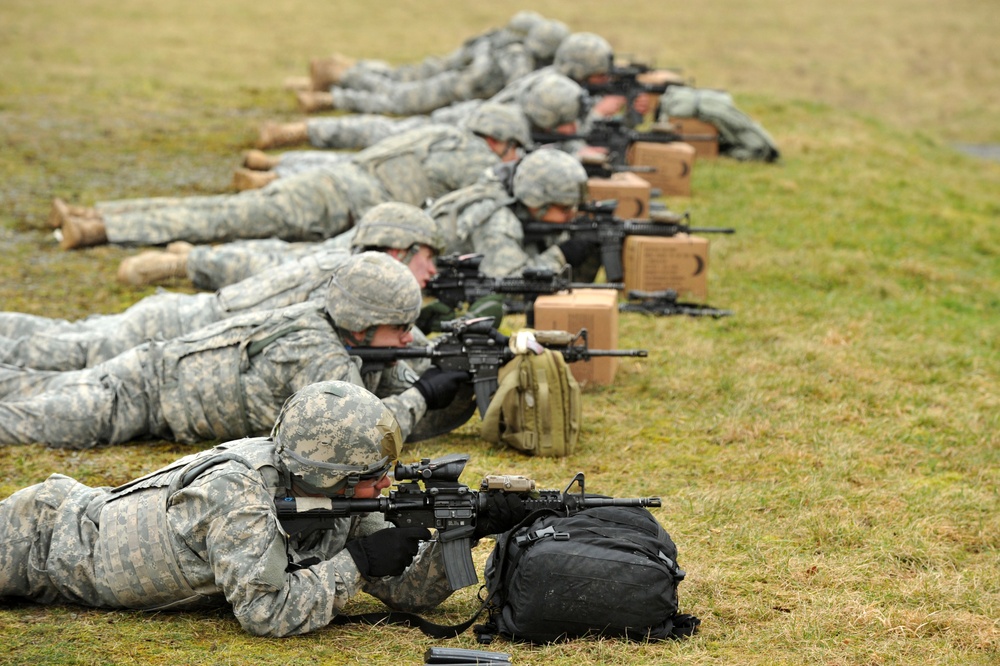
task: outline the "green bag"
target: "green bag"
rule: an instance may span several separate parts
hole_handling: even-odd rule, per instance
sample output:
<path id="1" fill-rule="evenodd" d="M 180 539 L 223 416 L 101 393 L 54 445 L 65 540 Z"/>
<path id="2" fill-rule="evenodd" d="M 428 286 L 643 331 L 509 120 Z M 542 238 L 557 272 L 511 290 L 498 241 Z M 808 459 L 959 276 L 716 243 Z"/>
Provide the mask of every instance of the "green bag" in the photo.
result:
<path id="1" fill-rule="evenodd" d="M 531 455 L 554 457 L 565 457 L 572 453 L 579 437 L 581 421 L 581 390 L 561 353 L 545 348 L 541 354 L 519 354 L 501 368 L 498 374 L 498 388 L 483 418 L 480 434 L 485 440 L 496 443 L 501 442 Z"/>

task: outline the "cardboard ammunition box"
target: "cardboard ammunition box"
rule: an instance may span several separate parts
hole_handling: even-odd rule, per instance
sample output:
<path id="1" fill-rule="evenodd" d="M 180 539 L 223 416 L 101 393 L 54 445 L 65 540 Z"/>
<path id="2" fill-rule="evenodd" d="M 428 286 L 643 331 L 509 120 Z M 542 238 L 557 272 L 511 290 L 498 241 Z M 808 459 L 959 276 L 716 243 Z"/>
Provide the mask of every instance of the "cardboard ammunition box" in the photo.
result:
<path id="1" fill-rule="evenodd" d="M 625 239 L 623 254 L 624 280 L 626 293 L 630 290 L 655 291 L 674 289 L 680 299 L 707 301 L 707 286 L 709 243 L 705 238 L 683 234 L 670 237 L 650 237 L 630 236 Z"/>
<path id="2" fill-rule="evenodd" d="M 713 159 L 719 156 L 719 131 L 714 125 L 696 118 L 686 117 L 670 117 L 669 122 L 677 133 L 683 135 L 689 135 L 684 138 L 684 142 L 695 147 L 697 159 Z M 693 138 L 695 137 L 708 137 L 706 138 Z"/>
<path id="3" fill-rule="evenodd" d="M 641 173 L 641 177 L 650 183 L 653 187 L 660 189 L 665 196 L 691 196 L 691 178 L 696 152 L 694 147 L 684 142 L 659 143 L 645 142 L 636 142 L 630 147 L 627 161 L 630 165 L 654 167 L 654 171 Z"/>
<path id="4" fill-rule="evenodd" d="M 649 182 L 635 173 L 622 172 L 613 174 L 610 178 L 589 178 L 588 183 L 588 197 L 593 200 L 604 200 L 614 199 L 619 202 L 614 213 L 616 217 L 628 219 L 649 219 L 649 207 L 652 187 Z"/>
<path id="5" fill-rule="evenodd" d="M 587 329 L 589 348 L 594 349 L 610 350 L 618 349 L 618 322 L 619 318 L 618 301 L 619 292 L 615 290 L 575 289 L 568 293 L 540 296 L 536 299 L 534 307 L 534 327 L 538 330 L 562 330 L 576 334 L 581 328 Z M 613 382 L 617 370 L 619 357 L 602 357 L 570 364 L 571 371 L 581 385 L 594 384 L 606 385 Z"/>

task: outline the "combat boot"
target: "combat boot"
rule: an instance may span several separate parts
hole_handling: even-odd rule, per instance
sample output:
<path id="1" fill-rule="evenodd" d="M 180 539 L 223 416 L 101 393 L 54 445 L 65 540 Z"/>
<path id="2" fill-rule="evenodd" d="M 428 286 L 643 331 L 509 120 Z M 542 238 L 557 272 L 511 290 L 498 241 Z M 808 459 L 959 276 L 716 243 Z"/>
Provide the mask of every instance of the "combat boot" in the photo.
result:
<path id="1" fill-rule="evenodd" d="M 292 76 L 286 78 L 283 83 L 283 88 L 288 91 L 311 90 L 312 88 L 312 82 L 311 77 L 305 76 Z"/>
<path id="2" fill-rule="evenodd" d="M 97 219 L 101 217 L 95 208 L 82 206 L 70 205 L 60 198 L 53 198 L 52 207 L 48 220 L 49 225 L 54 228 L 60 228 L 69 216 Z"/>
<path id="3" fill-rule="evenodd" d="M 296 95 L 300 109 L 306 113 L 312 113 L 325 110 L 334 110 L 334 104 L 333 95 L 329 92 L 313 91 L 298 91 Z"/>
<path id="4" fill-rule="evenodd" d="M 146 251 L 122 261 L 117 272 L 117 279 L 121 283 L 133 286 L 141 286 L 155 283 L 175 278 L 187 278 L 187 254 L 178 254 L 156 250 Z"/>
<path id="5" fill-rule="evenodd" d="M 354 59 L 338 54 L 325 58 L 317 58 L 310 61 L 310 71 L 311 89 L 315 91 L 328 91 L 334 85 L 338 84 L 346 72 L 357 63 Z"/>
<path id="6" fill-rule="evenodd" d="M 281 123 L 268 121 L 261 126 L 256 144 L 257 149 L 264 150 L 305 143 L 309 141 L 307 122 Z M 312 96 L 320 93 L 305 92 L 300 94 Z"/>
<path id="7" fill-rule="evenodd" d="M 169 253 L 186 256 L 195 247 L 192 243 L 185 241 L 174 241 L 167 244 L 165 249 Z"/>
<path id="8" fill-rule="evenodd" d="M 257 171 L 240 167 L 234 171 L 233 182 L 233 188 L 239 191 L 243 191 L 255 189 L 259 189 L 276 180 L 279 176 L 272 171 Z"/>
<path id="9" fill-rule="evenodd" d="M 64 250 L 68 250 L 106 244 L 107 239 L 105 226 L 102 219 L 81 217 L 69 215 L 62 221 L 60 247 Z"/>
<path id="10" fill-rule="evenodd" d="M 280 157 L 273 157 L 268 155 L 260 150 L 252 149 L 244 154 L 243 166 L 249 169 L 260 171 L 268 171 L 277 167 L 280 161 Z"/>

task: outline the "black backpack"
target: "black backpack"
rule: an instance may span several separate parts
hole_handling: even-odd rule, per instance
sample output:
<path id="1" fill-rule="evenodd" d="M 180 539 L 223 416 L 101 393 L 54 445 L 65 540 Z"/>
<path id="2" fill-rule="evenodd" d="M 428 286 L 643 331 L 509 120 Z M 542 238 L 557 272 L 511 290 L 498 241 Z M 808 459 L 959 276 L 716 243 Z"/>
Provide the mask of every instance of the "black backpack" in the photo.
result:
<path id="1" fill-rule="evenodd" d="M 590 635 L 645 640 L 689 637 L 701 622 L 696 617 L 678 613 L 677 586 L 686 574 L 677 564 L 677 549 L 669 535 L 647 509 L 611 506 L 588 509 L 567 517 L 543 510 L 530 516 L 518 527 L 498 537 L 497 543 L 486 564 L 485 583 L 489 621 L 474 628 L 480 642 L 489 643 L 497 634 L 513 640 L 543 643 Z"/>

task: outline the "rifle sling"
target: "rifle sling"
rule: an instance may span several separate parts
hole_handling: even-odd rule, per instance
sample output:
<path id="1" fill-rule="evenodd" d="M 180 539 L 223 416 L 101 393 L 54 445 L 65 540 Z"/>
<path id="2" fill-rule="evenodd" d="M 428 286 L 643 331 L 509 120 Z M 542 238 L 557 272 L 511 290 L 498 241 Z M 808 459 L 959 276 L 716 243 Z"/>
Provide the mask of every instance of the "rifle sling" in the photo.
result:
<path id="1" fill-rule="evenodd" d="M 440 639 L 458 636 L 470 627 L 478 618 L 487 607 L 493 596 L 492 592 L 483 602 L 477 611 L 468 620 L 456 625 L 443 625 L 431 622 L 416 614 L 398 611 L 376 612 L 352 615 L 336 615 L 330 623 L 340 625 L 354 623 L 362 623 L 374 625 L 381 624 L 397 624 L 420 629 L 427 636 Z"/>

